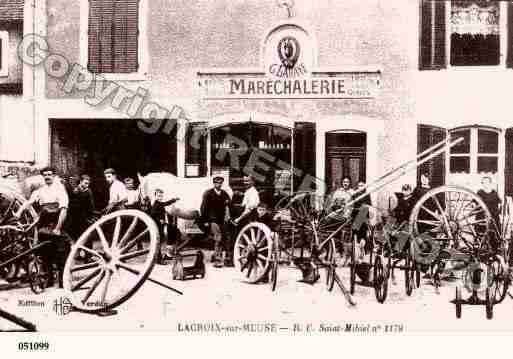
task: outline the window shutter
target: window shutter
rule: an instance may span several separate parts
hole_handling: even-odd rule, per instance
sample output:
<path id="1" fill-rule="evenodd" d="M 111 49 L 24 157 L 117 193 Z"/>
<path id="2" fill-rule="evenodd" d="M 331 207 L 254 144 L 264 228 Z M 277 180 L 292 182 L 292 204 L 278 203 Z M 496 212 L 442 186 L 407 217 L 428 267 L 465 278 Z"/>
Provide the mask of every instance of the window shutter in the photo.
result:
<path id="1" fill-rule="evenodd" d="M 114 30 L 112 35 L 113 45 L 113 72 L 118 73 L 124 73 L 126 66 L 127 46 L 126 48 L 127 30 L 127 1 L 115 1 L 114 6 L 115 9 L 114 14 L 114 24 L 113 22 Z"/>
<path id="2" fill-rule="evenodd" d="M 421 5 L 420 24 L 420 53 L 419 66 L 420 70 L 426 70 L 441 69 L 446 67 L 446 25 L 445 2 L 437 0 L 422 0 Z"/>
<path id="3" fill-rule="evenodd" d="M 100 72 L 105 73 L 112 73 L 114 68 L 113 67 L 113 33 L 114 25 L 113 21 L 114 17 L 114 4 L 115 0 L 102 0 L 101 12 L 100 33 L 100 59 L 101 67 Z"/>
<path id="4" fill-rule="evenodd" d="M 137 72 L 139 68 L 138 57 L 138 50 L 139 28 L 139 4 L 140 0 L 129 0 L 127 3 L 127 34 L 126 45 L 127 49 L 126 60 L 126 68 L 127 72 Z"/>
<path id="5" fill-rule="evenodd" d="M 506 66 L 509 68 L 513 68 L 513 2 L 509 1 L 508 0 L 507 19 L 507 53 Z"/>
<path id="6" fill-rule="evenodd" d="M 186 164 L 199 164 L 199 177 L 205 177 L 207 174 L 207 132 L 208 122 L 197 122 L 188 125 L 187 133 L 186 150 Z"/>
<path id="7" fill-rule="evenodd" d="M 294 191 L 297 191 L 302 183 L 305 176 L 308 175 L 315 177 L 316 175 L 316 132 L 315 123 L 305 122 L 296 122 L 294 130 L 294 159 L 293 168 L 303 171 L 302 176 L 293 176 L 293 186 Z"/>
<path id="8" fill-rule="evenodd" d="M 417 182 L 420 183 L 420 175 L 427 172 L 430 182 L 432 188 L 440 186 L 445 183 L 445 153 L 442 153 L 417 167 Z M 420 153 L 426 150 L 430 147 L 446 139 L 447 135 L 446 129 L 434 126 L 424 125 L 418 125 L 417 138 L 418 142 L 417 149 L 417 153 Z"/>
<path id="9" fill-rule="evenodd" d="M 90 0 L 89 3 L 88 28 L 88 64 L 87 64 L 89 72 L 97 73 L 101 71 L 100 40 L 101 6 L 101 0 Z"/>
<path id="10" fill-rule="evenodd" d="M 505 194 L 507 196 L 513 196 L 513 128 L 507 128 L 505 136 Z"/>
<path id="11" fill-rule="evenodd" d="M 137 72 L 138 68 L 138 46 L 139 24 L 139 0 L 118 0 L 115 2 L 114 25 L 113 41 L 114 55 L 114 67 L 113 71 L 117 73 L 130 73 Z"/>

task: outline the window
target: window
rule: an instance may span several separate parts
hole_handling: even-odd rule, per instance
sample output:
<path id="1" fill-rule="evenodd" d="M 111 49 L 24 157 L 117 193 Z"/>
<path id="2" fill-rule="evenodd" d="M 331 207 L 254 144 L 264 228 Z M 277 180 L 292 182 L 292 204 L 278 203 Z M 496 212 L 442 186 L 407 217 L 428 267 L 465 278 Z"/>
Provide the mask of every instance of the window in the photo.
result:
<path id="1" fill-rule="evenodd" d="M 513 58 L 511 45 L 508 41 L 513 33 L 513 3 L 488 0 L 460 0 L 456 1 L 422 0 L 421 11 L 420 44 L 420 61 L 419 65 L 421 70 L 440 69 L 449 66 L 488 66 L 505 65 L 513 68 Z M 508 55 L 504 63 L 502 55 L 507 51 Z"/>
<path id="2" fill-rule="evenodd" d="M 145 11 L 144 7 L 148 0 L 82 0 L 82 10 L 87 16 L 81 17 L 87 19 L 82 24 L 82 40 L 81 47 L 83 63 L 90 72 L 103 74 L 107 77 L 123 79 L 144 79 L 146 72 L 146 63 L 144 47 L 146 38 L 144 25 Z"/>
<path id="3" fill-rule="evenodd" d="M 0 77 L 7 77 L 8 75 L 8 70 L 9 62 L 8 64 L 9 48 L 9 39 L 8 32 L 6 31 L 0 31 Z"/>
<path id="4" fill-rule="evenodd" d="M 477 126 L 469 128 L 460 128 L 450 131 L 451 141 L 459 138 L 463 138 L 462 142 L 451 148 L 448 163 L 448 183 L 462 185 L 471 189 L 478 190 L 481 185 L 481 180 L 483 176 L 489 176 L 496 185 L 501 189 L 503 184 L 504 156 L 504 150 L 500 150 L 504 144 L 500 131 L 490 128 Z"/>

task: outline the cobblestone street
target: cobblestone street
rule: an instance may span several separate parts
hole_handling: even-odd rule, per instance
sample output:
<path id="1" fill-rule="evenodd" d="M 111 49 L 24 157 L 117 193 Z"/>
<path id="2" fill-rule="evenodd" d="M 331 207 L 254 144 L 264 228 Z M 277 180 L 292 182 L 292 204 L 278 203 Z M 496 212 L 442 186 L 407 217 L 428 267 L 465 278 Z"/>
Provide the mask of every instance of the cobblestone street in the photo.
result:
<path id="1" fill-rule="evenodd" d="M 427 279 L 423 279 L 421 287 L 413 292 L 411 297 L 406 296 L 402 272 L 396 271 L 397 284 L 390 284 L 387 301 L 382 305 L 377 302 L 372 288 L 357 286 L 354 296 L 357 306 L 349 307 L 336 284 L 333 292 L 328 292 L 325 283 L 325 273 L 321 270 L 321 278 L 314 286 L 297 281 L 302 277 L 299 270 L 280 265 L 276 292 L 271 292 L 269 285 L 244 283 L 234 268 L 214 268 L 208 263 L 206 278 L 186 281 L 171 281 L 170 266 L 156 265 L 152 273 L 153 277 L 183 291 L 184 295 L 180 296 L 147 281 L 132 298 L 117 308 L 117 315 L 101 317 L 96 315 L 73 312 L 66 315 L 58 315 L 54 310 L 54 301 L 66 296 L 63 290 L 53 288 L 40 295 L 33 294 L 29 287 L 0 291 L 0 307 L 35 324 L 39 331 L 163 331 L 203 333 L 208 332 L 286 332 L 293 334 L 294 330 L 303 332 L 344 331 L 347 324 L 353 324 L 352 332 L 370 331 L 373 326 L 377 332 L 452 331 L 511 331 L 513 327 L 513 302 L 508 296 L 503 303 L 494 306 L 494 320 L 486 320 L 484 306 L 463 306 L 462 319 L 456 319 L 454 305 L 450 303 L 454 296 L 454 283 L 443 282 L 439 296 Z M 344 285 L 349 288 L 349 269 L 340 267 L 337 271 Z M 7 330 L 18 329 L 14 324 L 1 319 L 0 329 Z"/>

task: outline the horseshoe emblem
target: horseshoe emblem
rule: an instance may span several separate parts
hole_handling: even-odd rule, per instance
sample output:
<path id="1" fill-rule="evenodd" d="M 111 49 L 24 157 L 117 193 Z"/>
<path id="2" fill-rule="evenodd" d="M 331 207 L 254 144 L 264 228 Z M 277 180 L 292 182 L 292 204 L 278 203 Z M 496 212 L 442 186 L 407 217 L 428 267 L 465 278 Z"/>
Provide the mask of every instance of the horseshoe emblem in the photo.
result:
<path id="1" fill-rule="evenodd" d="M 289 69 L 293 68 L 296 64 L 300 54 L 300 46 L 298 41 L 294 37 L 288 36 L 279 41 L 278 48 L 278 53 L 280 60 L 285 67 Z"/>

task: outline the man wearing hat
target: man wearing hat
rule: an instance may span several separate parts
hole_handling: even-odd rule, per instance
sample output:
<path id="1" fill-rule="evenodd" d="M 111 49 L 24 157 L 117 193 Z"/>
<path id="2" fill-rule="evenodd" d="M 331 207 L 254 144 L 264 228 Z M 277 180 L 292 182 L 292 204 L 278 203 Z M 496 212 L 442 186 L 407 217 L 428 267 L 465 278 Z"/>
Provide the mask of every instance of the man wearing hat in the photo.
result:
<path id="1" fill-rule="evenodd" d="M 229 207 L 231 199 L 226 191 L 221 188 L 225 178 L 216 175 L 213 179 L 214 187 L 204 192 L 200 210 L 201 214 L 201 221 L 200 225 L 209 235 L 213 237 L 214 243 L 214 253 L 212 257 L 212 261 L 215 267 L 222 267 L 223 263 L 222 252 L 222 245 L 224 244 L 226 253 L 231 253 L 231 249 L 225 247 L 229 244 L 226 238 L 225 224 L 229 215 Z M 223 237 L 225 237 L 224 243 L 223 243 Z"/>

